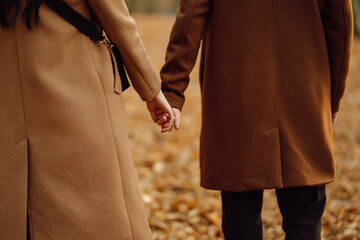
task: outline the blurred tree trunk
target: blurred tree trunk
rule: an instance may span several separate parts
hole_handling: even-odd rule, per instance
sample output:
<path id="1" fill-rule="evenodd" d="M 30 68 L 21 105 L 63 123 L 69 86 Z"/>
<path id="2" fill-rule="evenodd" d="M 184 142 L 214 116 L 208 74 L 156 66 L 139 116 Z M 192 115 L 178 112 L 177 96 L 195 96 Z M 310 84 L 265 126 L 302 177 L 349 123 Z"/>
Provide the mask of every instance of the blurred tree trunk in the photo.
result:
<path id="1" fill-rule="evenodd" d="M 131 12 L 159 13 L 163 13 L 174 14 L 177 9 L 179 5 L 179 0 L 126 0 L 128 7 Z"/>
<path id="2" fill-rule="evenodd" d="M 126 1 L 126 3 L 130 12 L 133 12 L 135 7 L 136 0 L 129 0 L 131 1 L 127 0 Z"/>
<path id="3" fill-rule="evenodd" d="M 146 12 L 149 13 L 153 13 L 157 10 L 155 9 L 158 9 L 156 5 L 157 5 L 158 1 L 154 0 L 149 0 L 147 1 L 147 5 Z"/>
<path id="4" fill-rule="evenodd" d="M 354 27 L 355 33 L 358 37 L 360 34 L 360 0 L 352 0 L 353 4 L 354 16 Z"/>

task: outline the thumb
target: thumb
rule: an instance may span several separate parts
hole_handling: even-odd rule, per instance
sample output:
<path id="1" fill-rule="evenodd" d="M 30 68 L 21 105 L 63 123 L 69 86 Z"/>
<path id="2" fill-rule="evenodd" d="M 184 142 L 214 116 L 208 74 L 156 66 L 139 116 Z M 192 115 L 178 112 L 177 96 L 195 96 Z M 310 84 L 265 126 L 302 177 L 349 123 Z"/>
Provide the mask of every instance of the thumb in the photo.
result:
<path id="1" fill-rule="evenodd" d="M 174 126 L 177 131 L 180 127 L 180 114 L 177 112 L 175 112 L 174 115 L 175 120 L 174 121 Z"/>

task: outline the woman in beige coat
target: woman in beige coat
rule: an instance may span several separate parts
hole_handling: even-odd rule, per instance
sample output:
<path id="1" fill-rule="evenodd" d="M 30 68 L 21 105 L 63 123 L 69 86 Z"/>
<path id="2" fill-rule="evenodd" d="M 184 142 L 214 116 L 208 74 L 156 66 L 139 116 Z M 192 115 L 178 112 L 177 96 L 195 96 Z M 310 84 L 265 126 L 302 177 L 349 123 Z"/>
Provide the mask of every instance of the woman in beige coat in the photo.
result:
<path id="1" fill-rule="evenodd" d="M 352 39 L 352 13 L 350 0 L 180 0 L 180 7 L 171 35 L 164 66 L 161 73 L 165 95 L 174 109 L 176 120 L 175 127 L 179 128 L 177 120 L 184 103 L 184 92 L 189 82 L 189 75 L 193 67 L 202 40 L 200 78 L 203 114 L 201 140 L 201 185 L 206 188 L 223 191 L 224 220 L 223 224 L 225 235 L 228 239 L 261 239 L 261 221 L 260 217 L 263 189 L 277 189 L 279 204 L 284 217 L 284 228 L 288 239 L 318 239 L 320 235 L 320 220 L 325 202 L 324 185 L 335 180 L 335 168 L 332 147 L 332 118 L 336 117 L 344 91 L 349 68 Z"/>
<path id="2" fill-rule="evenodd" d="M 92 41 L 38 0 L 18 1 L 7 0 L 0 3 L 0 55 L 0 240 L 24 240 L 28 237 L 33 240 L 80 240 L 151 239 L 151 234 L 142 203 L 128 145 L 126 116 L 119 75 L 116 70 L 115 79 L 109 50 L 106 45 Z M 147 104 L 153 118 L 157 109 L 168 113 L 168 120 L 171 126 L 172 116 L 170 107 L 160 91 L 160 83 L 137 32 L 134 20 L 130 17 L 124 0 L 67 0 L 69 5 L 95 24 L 101 25 L 120 50 L 133 86 Z M 162 129 L 168 132 L 171 127 Z"/>

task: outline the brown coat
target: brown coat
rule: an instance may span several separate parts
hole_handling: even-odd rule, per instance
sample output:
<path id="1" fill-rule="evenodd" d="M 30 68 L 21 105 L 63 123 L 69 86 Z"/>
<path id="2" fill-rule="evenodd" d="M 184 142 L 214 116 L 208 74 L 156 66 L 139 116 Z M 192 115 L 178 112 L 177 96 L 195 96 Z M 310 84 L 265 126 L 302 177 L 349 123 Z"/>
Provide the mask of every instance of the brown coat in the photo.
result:
<path id="1" fill-rule="evenodd" d="M 40 5 L 40 25 L 29 32 L 19 18 L 15 25 L 6 29 L 0 27 L 0 199 L 0 239 L 13 240 L 26 240 L 26 222 L 28 213 L 31 239 L 38 240 L 91 240 L 100 240 L 128 239 L 147 240 L 152 239 L 139 191 L 128 145 L 126 116 L 122 94 L 115 94 L 113 72 L 109 50 L 105 45 L 91 41 L 56 14 L 45 5 Z M 130 16 L 123 0 L 67 0 L 69 4 L 89 19 L 92 15 L 89 5 L 110 37 L 120 48 L 134 87 L 145 101 L 152 98 L 160 91 L 160 81 L 150 62 L 136 29 L 135 22 Z M 117 73 L 115 89 L 120 90 L 120 80 Z M 26 0 L 21 0 L 22 9 Z"/>
<path id="2" fill-rule="evenodd" d="M 317 185 L 328 183 L 334 180 L 335 174 L 332 146 L 332 133 L 331 112 L 337 112 L 344 92 L 346 79 L 348 74 L 352 39 L 352 13 L 350 0 L 271 0 L 267 1 L 251 0 L 181 0 L 175 24 L 172 31 L 166 57 L 166 63 L 161 72 L 165 94 L 173 107 L 181 109 L 184 102 L 184 93 L 189 81 L 189 75 L 195 63 L 201 40 L 203 44 L 201 59 L 200 83 L 202 96 L 203 118 L 201 141 L 201 185 L 206 188 L 219 190 L 242 191 L 259 189 Z"/>

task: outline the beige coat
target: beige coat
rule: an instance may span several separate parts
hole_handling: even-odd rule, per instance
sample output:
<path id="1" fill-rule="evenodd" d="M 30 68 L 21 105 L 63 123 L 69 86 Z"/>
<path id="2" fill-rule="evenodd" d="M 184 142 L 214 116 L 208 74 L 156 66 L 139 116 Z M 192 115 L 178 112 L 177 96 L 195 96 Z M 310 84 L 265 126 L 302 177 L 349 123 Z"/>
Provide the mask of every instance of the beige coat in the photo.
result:
<path id="1" fill-rule="evenodd" d="M 352 39 L 352 13 L 351 0 L 180 0 L 180 7 L 171 35 L 166 57 L 166 63 L 162 70 L 163 89 L 172 106 L 181 109 L 184 102 L 184 93 L 189 81 L 189 74 L 194 66 L 201 40 L 203 44 L 200 75 L 203 113 L 201 141 L 201 185 L 206 188 L 220 190 L 239 191 L 300 186 L 320 185 L 333 181 L 335 177 L 334 159 L 332 149 L 332 132 L 331 113 L 338 111 L 348 73 Z"/>
<path id="2" fill-rule="evenodd" d="M 141 240 L 152 239 L 139 191 L 128 144 L 126 116 L 122 94 L 115 94 L 116 90 L 121 89 L 119 76 L 116 74 L 115 87 L 110 54 L 106 46 L 92 41 L 78 31 L 46 6 L 40 5 L 40 24 L 31 31 L 27 30 L 20 18 L 14 26 L 6 29 L 0 28 L 0 240 L 25 240 L 28 214 L 31 240 L 116 240 L 134 239 Z M 112 39 L 121 50 L 129 74 L 133 85 L 143 100 L 150 100 L 160 91 L 160 82 L 151 64 L 137 32 L 134 20 L 130 17 L 124 0 L 67 0 L 69 4 L 90 20 L 92 9 L 96 17 Z M 26 0 L 21 0 L 22 9 Z"/>

